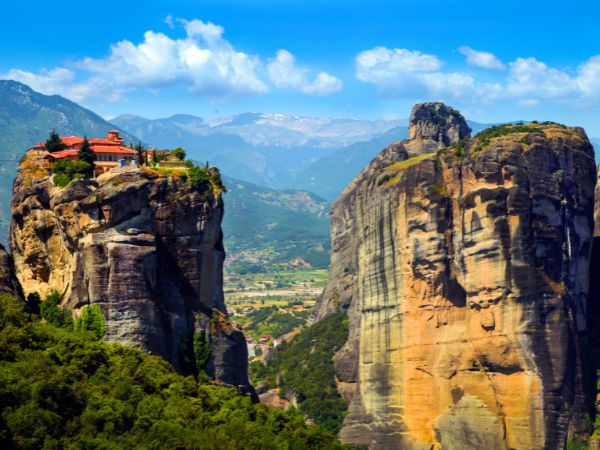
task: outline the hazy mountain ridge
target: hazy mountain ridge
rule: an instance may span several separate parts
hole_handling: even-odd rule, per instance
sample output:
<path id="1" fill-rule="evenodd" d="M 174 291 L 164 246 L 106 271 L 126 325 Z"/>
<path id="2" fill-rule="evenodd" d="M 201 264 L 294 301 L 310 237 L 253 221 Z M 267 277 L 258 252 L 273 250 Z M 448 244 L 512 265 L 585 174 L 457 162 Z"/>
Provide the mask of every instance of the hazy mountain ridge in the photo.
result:
<path id="1" fill-rule="evenodd" d="M 207 136 L 220 133 L 238 136 L 255 146 L 296 147 L 308 145 L 325 148 L 333 148 L 349 145 L 355 142 L 371 139 L 395 127 L 406 124 L 406 120 L 370 120 L 339 117 L 328 118 L 306 117 L 296 115 L 282 114 L 258 113 L 249 112 L 226 118 L 219 118 L 206 121 L 200 117 L 184 114 L 178 114 L 167 118 L 155 119 L 146 119 L 140 116 L 130 114 L 126 114 L 115 117 L 110 121 L 126 128 L 145 126 L 149 132 L 156 127 L 172 127 L 179 128 L 198 136 Z"/>
<path id="2" fill-rule="evenodd" d="M 292 180 L 303 170 L 322 157 L 355 142 L 372 139 L 397 126 L 401 121 L 376 121 L 342 118 L 318 118 L 279 114 L 244 113 L 228 118 L 206 121 L 198 117 L 187 115 L 177 115 L 162 119 L 148 119 L 132 115 L 122 115 L 112 119 L 114 123 L 131 132 L 150 145 L 160 147 L 179 145 L 185 147 L 192 159 L 203 161 L 208 160 L 230 176 L 273 188 L 293 188 Z"/>
<path id="3" fill-rule="evenodd" d="M 296 190 L 274 190 L 224 176 L 223 179 L 227 188 L 225 196 L 225 214 L 223 222 L 224 241 L 227 254 L 226 264 L 240 267 L 258 264 L 265 267 L 276 265 L 288 266 L 307 262 L 311 267 L 322 268 L 328 267 L 329 247 L 329 220 L 328 215 L 330 206 L 328 202 L 309 192 Z"/>
<path id="4" fill-rule="evenodd" d="M 322 157 L 298 174 L 293 181 L 292 186 L 298 189 L 303 189 L 316 192 L 328 200 L 333 200 L 337 197 L 356 174 L 366 165 L 384 148 L 393 142 L 408 138 L 408 126 L 401 126 L 389 130 L 382 134 L 368 141 L 357 142 Z M 468 123 L 474 134 L 492 125 L 469 121 Z"/>

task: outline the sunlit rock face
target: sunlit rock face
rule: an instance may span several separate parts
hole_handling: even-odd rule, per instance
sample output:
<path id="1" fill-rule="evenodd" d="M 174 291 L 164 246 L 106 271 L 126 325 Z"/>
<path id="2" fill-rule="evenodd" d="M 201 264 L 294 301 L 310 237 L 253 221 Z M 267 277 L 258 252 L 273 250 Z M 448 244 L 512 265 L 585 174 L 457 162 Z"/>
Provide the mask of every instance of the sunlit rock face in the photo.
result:
<path id="1" fill-rule="evenodd" d="M 96 180 L 76 180 L 64 188 L 57 188 L 50 178 L 34 179 L 21 175 L 15 180 L 10 241 L 18 278 L 26 294 L 37 291 L 43 296 L 56 289 L 63 297 L 63 306 L 72 309 L 76 316 L 85 305 L 99 304 L 106 319 L 106 339 L 163 356 L 181 370 L 182 341 L 194 333 L 200 333 L 208 340 L 212 350 L 207 369 L 212 378 L 247 389 L 247 350 L 243 334 L 231 326 L 226 316 L 222 288 L 224 251 L 222 243 L 221 221 L 223 216 L 223 202 L 220 194 L 205 190 L 192 189 L 188 182 L 156 175 L 150 172 L 133 168 L 103 175 Z"/>
<path id="2" fill-rule="evenodd" d="M 350 184 L 334 204 L 331 217 L 332 247 L 330 280 L 319 305 L 318 319 L 340 308 L 349 310 L 350 330 L 348 342 L 335 356 L 337 375 L 351 404 L 340 436 L 345 442 L 369 444 L 372 448 L 445 449 L 562 449 L 567 437 L 583 431 L 584 402 L 582 356 L 577 333 L 585 332 L 590 253 L 594 227 L 593 216 L 595 169 L 592 148 L 583 130 L 552 124 L 530 124 L 505 128 L 503 132 L 467 140 L 470 130 L 459 113 L 443 104 L 418 104 L 413 110 L 409 141 L 396 143 L 383 150 Z"/>

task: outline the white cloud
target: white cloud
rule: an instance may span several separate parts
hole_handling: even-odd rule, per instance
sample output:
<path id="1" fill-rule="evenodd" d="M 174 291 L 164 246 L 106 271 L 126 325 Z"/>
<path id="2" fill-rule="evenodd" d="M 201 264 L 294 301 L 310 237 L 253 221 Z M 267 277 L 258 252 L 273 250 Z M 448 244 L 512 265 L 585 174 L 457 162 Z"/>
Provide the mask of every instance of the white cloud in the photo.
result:
<path id="1" fill-rule="evenodd" d="M 323 96 L 336 92 L 342 89 L 342 82 L 335 77 L 324 72 L 320 72 L 311 82 L 308 77 L 308 69 L 297 65 L 294 55 L 286 50 L 279 50 L 274 58 L 270 60 L 267 66 L 267 72 L 272 83 L 279 89 L 287 89 L 296 90 L 308 95 Z"/>
<path id="2" fill-rule="evenodd" d="M 469 65 L 488 69 L 499 70 L 505 70 L 506 66 L 492 53 L 483 51 L 478 51 L 471 48 L 467 46 L 462 46 L 458 49 L 460 53 L 466 56 L 466 60 Z"/>
<path id="3" fill-rule="evenodd" d="M 460 72 L 443 72 L 443 62 L 435 55 L 404 49 L 390 49 L 383 47 L 376 47 L 359 53 L 355 58 L 356 70 L 356 75 L 359 80 L 374 84 L 382 94 L 399 96 L 412 99 L 426 97 L 440 99 L 492 99 L 496 97 L 500 89 L 499 85 L 492 83 L 479 83 L 475 78 L 468 74 Z"/>
<path id="4" fill-rule="evenodd" d="M 7 79 L 11 79 L 26 84 L 36 91 L 49 95 L 59 94 L 75 101 L 81 101 L 93 95 L 102 97 L 109 101 L 116 101 L 120 99 L 123 91 L 120 89 L 109 89 L 97 80 L 93 78 L 80 82 L 76 82 L 76 74 L 72 70 L 64 68 L 56 68 L 52 69 L 41 69 L 38 74 L 19 69 L 12 69 L 0 76 L 0 78 Z"/>
<path id="5" fill-rule="evenodd" d="M 109 56 L 103 59 L 86 58 L 76 66 L 104 80 L 107 84 L 128 89 L 137 87 L 158 88 L 179 84 L 188 86 L 191 92 L 212 97 L 230 97 L 265 93 L 268 89 L 264 82 L 259 79 L 257 72 L 260 63 L 258 59 L 236 50 L 222 35 L 224 31 L 221 26 L 196 20 L 183 22 L 187 37 L 183 39 L 172 39 L 164 34 L 151 31 L 145 32 L 143 42 L 137 45 L 127 40 L 121 41 L 113 45 Z"/>
<path id="6" fill-rule="evenodd" d="M 269 91 L 268 85 L 263 79 L 265 74 L 264 65 L 260 58 L 238 50 L 223 36 L 225 30 L 222 26 L 196 19 L 190 20 L 176 19 L 169 15 L 163 21 L 171 28 L 178 24 L 185 30 L 185 37 L 176 39 L 162 33 L 150 30 L 144 33 L 143 41 L 137 44 L 125 39 L 110 46 L 109 55 L 103 58 L 86 58 L 73 62 L 69 66 L 46 70 L 35 73 L 19 69 L 12 69 L 2 77 L 23 82 L 46 94 L 61 94 L 78 102 L 94 96 L 109 101 L 118 101 L 129 91 L 142 88 L 154 93 L 168 86 L 186 86 L 191 93 L 216 99 L 263 94 Z M 308 79 L 308 69 L 297 66 L 293 54 L 281 49 L 267 67 L 267 74 L 276 87 L 297 90 L 309 95 L 327 95 L 342 89 L 342 81 L 327 73 L 321 71 L 312 79 Z"/>
<path id="7" fill-rule="evenodd" d="M 534 58 L 518 58 L 509 64 L 509 72 L 506 89 L 508 95 L 519 97 L 554 99 L 567 97 L 577 95 L 577 84 L 574 79 L 564 72 L 550 67 Z"/>
<path id="8" fill-rule="evenodd" d="M 447 99 L 465 102 L 486 102 L 500 100 L 514 100 L 520 106 L 531 107 L 537 105 L 542 101 L 552 101 L 582 105 L 600 102 L 600 55 L 593 56 L 571 72 L 552 67 L 532 57 L 524 58 L 520 57 L 505 65 L 491 53 L 477 51 L 467 47 L 461 47 L 460 51 L 467 56 L 467 64 L 494 69 L 507 69 L 500 79 L 483 75 L 478 79 L 473 74 L 457 71 L 444 71 L 443 62 L 438 56 L 405 49 L 390 49 L 383 47 L 376 47 L 359 53 L 355 58 L 356 76 L 361 81 L 372 83 L 381 94 L 410 99 Z"/>
<path id="9" fill-rule="evenodd" d="M 390 49 L 380 46 L 372 49 L 364 51 L 358 54 L 355 59 L 358 79 L 370 82 L 387 81 L 392 77 L 399 73 L 414 73 L 431 72 L 436 71 L 442 68 L 443 63 L 437 56 L 422 53 L 418 51 L 412 51 L 405 49 Z"/>

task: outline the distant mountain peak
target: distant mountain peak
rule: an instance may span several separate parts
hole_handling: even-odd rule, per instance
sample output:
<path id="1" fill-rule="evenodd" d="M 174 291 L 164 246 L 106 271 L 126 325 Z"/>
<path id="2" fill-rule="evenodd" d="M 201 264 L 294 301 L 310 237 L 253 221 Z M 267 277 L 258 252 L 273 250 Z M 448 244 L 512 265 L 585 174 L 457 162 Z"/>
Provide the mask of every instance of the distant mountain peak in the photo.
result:
<path id="1" fill-rule="evenodd" d="M 179 121 L 181 120 L 186 121 L 190 120 L 199 121 L 204 121 L 204 119 L 200 117 L 189 114 L 176 114 L 171 116 L 166 120 Z"/>

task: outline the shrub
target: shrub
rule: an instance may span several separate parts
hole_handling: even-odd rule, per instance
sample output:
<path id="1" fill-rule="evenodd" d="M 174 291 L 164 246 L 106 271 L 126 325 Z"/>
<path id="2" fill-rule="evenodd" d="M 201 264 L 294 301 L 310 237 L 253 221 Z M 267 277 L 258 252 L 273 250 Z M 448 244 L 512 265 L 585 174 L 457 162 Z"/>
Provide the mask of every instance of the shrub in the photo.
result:
<path id="1" fill-rule="evenodd" d="M 82 178 L 89 178 L 93 173 L 93 166 L 87 162 L 78 160 L 72 161 L 65 158 L 57 160 L 52 167 L 52 171 L 55 175 L 53 180 L 55 185 L 60 187 L 64 187 L 69 184 L 72 180 Z"/>
<path id="2" fill-rule="evenodd" d="M 181 161 L 185 160 L 186 155 L 186 151 L 182 148 L 180 147 L 176 147 L 178 148 L 173 149 L 170 154 L 177 159 Z"/>
<path id="3" fill-rule="evenodd" d="M 56 174 L 53 179 L 54 184 L 59 187 L 65 187 L 70 183 L 71 179 L 68 175 L 64 174 Z"/>
<path id="4" fill-rule="evenodd" d="M 207 170 L 198 166 L 194 165 L 188 170 L 188 178 L 191 185 L 194 189 L 203 191 L 208 189 L 210 185 L 210 178 Z"/>
<path id="5" fill-rule="evenodd" d="M 52 324 L 56 326 L 62 325 L 64 321 L 64 315 L 62 310 L 60 307 L 61 297 L 57 291 L 53 290 L 43 301 L 40 306 L 40 314 L 43 319 Z"/>
<path id="6" fill-rule="evenodd" d="M 75 331 L 82 332 L 88 332 L 98 340 L 104 336 L 105 332 L 105 324 L 104 315 L 100 306 L 96 304 L 83 306 L 81 315 L 76 320 L 74 325 Z"/>
<path id="7" fill-rule="evenodd" d="M 201 373 L 206 372 L 206 365 L 208 362 L 211 353 L 211 349 L 209 344 L 206 340 L 204 331 L 198 333 L 194 333 L 193 340 L 193 347 L 195 362 L 197 373 Z"/>

